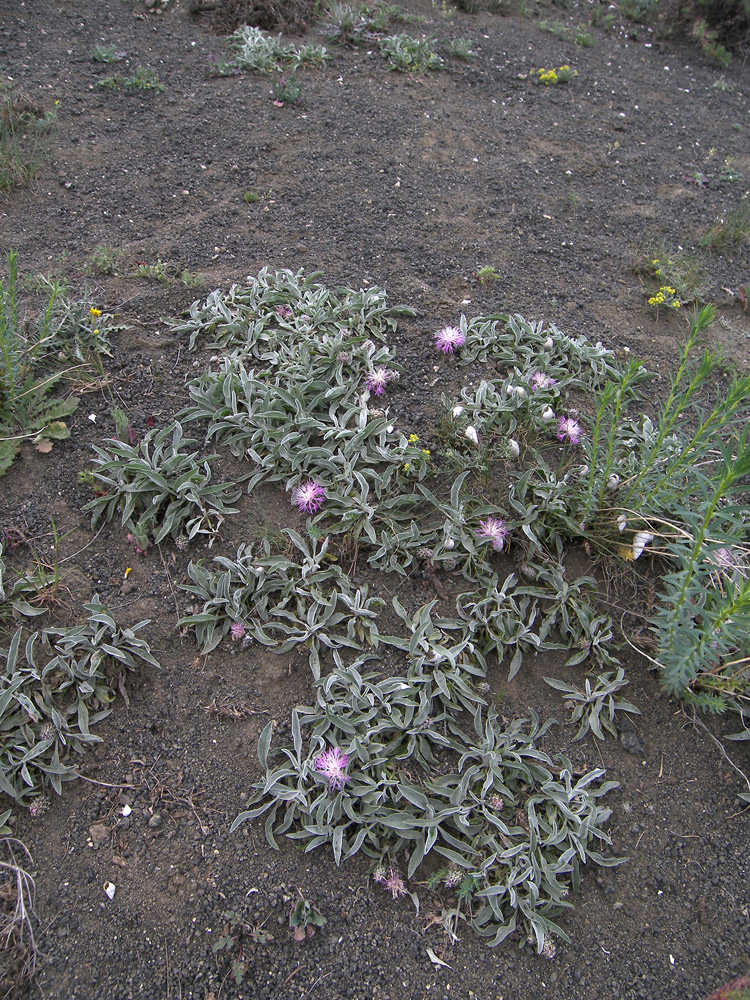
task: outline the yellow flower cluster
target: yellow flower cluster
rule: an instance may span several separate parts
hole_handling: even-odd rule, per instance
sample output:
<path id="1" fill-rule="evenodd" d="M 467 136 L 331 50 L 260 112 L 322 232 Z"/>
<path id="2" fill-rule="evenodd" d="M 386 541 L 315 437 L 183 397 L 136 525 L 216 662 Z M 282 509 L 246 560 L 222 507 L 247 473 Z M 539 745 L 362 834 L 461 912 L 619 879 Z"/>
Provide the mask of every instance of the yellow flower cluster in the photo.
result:
<path id="1" fill-rule="evenodd" d="M 676 296 L 676 289 L 670 286 L 665 285 L 660 288 L 656 294 L 648 299 L 649 305 L 658 309 L 661 306 L 666 306 L 667 308 L 678 309 L 681 307 L 681 302 Z"/>
<path id="2" fill-rule="evenodd" d="M 547 86 L 556 84 L 569 82 L 573 77 L 578 75 L 577 70 L 572 70 L 568 63 L 556 69 L 554 68 L 548 70 L 544 68 L 531 71 L 531 76 L 538 76 L 538 81 Z"/>

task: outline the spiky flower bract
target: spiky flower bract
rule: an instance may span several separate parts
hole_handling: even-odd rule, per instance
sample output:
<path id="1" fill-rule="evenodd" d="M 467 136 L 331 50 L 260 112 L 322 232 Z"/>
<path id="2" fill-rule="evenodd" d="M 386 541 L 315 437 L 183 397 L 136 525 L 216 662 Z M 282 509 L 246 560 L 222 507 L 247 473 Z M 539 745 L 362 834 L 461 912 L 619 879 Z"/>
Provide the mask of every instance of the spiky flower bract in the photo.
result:
<path id="1" fill-rule="evenodd" d="M 458 327 L 446 326 L 434 335 L 437 349 L 447 354 L 453 354 L 457 348 L 463 346 L 466 340 L 465 334 Z"/>
<path id="2" fill-rule="evenodd" d="M 390 370 L 383 366 L 379 366 L 373 371 L 368 373 L 365 384 L 366 388 L 373 394 L 378 396 L 383 395 L 389 381 L 398 378 L 398 373 Z"/>
<path id="3" fill-rule="evenodd" d="M 476 532 L 477 537 L 482 541 L 490 542 L 496 551 L 501 551 L 508 536 L 509 532 L 503 520 L 497 517 L 491 516 L 484 521 L 480 521 L 480 527 Z"/>
<path id="4" fill-rule="evenodd" d="M 319 510 L 326 497 L 326 492 L 324 487 L 319 483 L 311 479 L 303 484 L 295 488 L 292 495 L 292 503 L 301 511 L 307 513 L 314 513 Z"/>
<path id="5" fill-rule="evenodd" d="M 341 790 L 350 777 L 344 772 L 349 762 L 349 754 L 345 753 L 338 747 L 334 747 L 319 754 L 315 761 L 315 768 L 327 776 L 329 780 L 329 788 L 333 790 Z"/>
<path id="6" fill-rule="evenodd" d="M 561 417 L 558 425 L 557 436 L 559 441 L 567 441 L 573 445 L 578 445 L 583 437 L 583 429 L 578 421 L 569 417 Z"/>

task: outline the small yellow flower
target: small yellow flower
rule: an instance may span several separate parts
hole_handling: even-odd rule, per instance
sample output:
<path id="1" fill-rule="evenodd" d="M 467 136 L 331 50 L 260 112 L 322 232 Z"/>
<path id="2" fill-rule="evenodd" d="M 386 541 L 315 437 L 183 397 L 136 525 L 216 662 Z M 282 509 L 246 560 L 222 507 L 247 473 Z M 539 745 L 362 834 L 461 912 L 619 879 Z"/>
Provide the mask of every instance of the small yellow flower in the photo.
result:
<path id="1" fill-rule="evenodd" d="M 100 334 L 100 330 L 97 328 L 93 330 L 93 334 L 94 336 L 98 336 Z"/>
<path id="2" fill-rule="evenodd" d="M 408 471 L 410 467 L 410 463 L 406 462 L 403 467 L 404 471 Z"/>
<path id="3" fill-rule="evenodd" d="M 422 449 L 423 454 L 429 459 L 431 453 L 430 450 L 426 449 Z"/>
<path id="4" fill-rule="evenodd" d="M 408 439 L 408 443 L 412 445 L 418 443 L 419 439 L 418 435 L 414 434 L 411 434 Z"/>
<path id="5" fill-rule="evenodd" d="M 90 309 L 90 315 L 93 317 L 99 317 L 102 315 L 102 311 L 92 306 Z"/>

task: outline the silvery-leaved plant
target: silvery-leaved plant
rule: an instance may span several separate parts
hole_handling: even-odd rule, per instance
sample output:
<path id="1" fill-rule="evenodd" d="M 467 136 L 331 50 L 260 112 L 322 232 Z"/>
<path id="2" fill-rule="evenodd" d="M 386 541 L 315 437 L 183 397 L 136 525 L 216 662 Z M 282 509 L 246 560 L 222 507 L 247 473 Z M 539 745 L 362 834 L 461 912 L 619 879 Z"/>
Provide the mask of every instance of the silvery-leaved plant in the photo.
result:
<path id="1" fill-rule="evenodd" d="M 90 730 L 110 713 L 109 707 L 118 689 L 125 695 L 124 676 L 144 664 L 159 667 L 147 642 L 136 634 L 149 622 L 143 621 L 129 627 L 121 627 L 95 594 L 91 601 L 83 606 L 89 617 L 82 625 L 48 628 L 30 633 L 19 627 L 10 638 L 8 647 L 0 650 L 3 667 L 0 673 L 0 730 L 4 733 L 0 754 L 0 791 L 16 802 L 34 808 L 49 787 L 61 795 L 62 783 L 76 778 L 77 770 L 70 753 L 83 753 L 87 745 L 101 740 Z"/>
<path id="2" fill-rule="evenodd" d="M 287 653 L 299 647 L 305 648 L 314 678 L 321 676 L 320 650 L 346 647 L 356 651 L 378 645 L 377 613 L 384 601 L 368 597 L 366 586 L 357 588 L 339 566 L 327 560 L 328 540 L 312 539 L 308 541 L 291 529 L 285 529 L 284 534 L 290 543 L 292 555 L 273 553 L 267 540 L 258 548 L 241 544 L 235 559 L 220 556 L 213 559 L 217 568 L 212 570 L 193 562 L 187 569 L 192 583 L 181 586 L 184 591 L 203 601 L 201 609 L 183 617 L 178 624 L 193 628 L 204 653 L 211 652 L 224 637 L 249 638 L 280 653 Z"/>
<path id="3" fill-rule="evenodd" d="M 214 537 L 226 517 L 238 511 L 230 506 L 240 495 L 232 483 L 212 483 L 210 463 L 217 455 L 205 456 L 201 469 L 195 455 L 196 440 L 184 438 L 181 424 L 177 421 L 160 430 L 149 431 L 140 442 L 133 445 L 112 438 L 106 448 L 95 446 L 94 475 L 98 495 L 84 508 L 92 512 L 92 526 L 120 514 L 122 524 L 128 527 L 141 548 L 145 548 L 151 538 L 156 544 L 168 537 Z"/>
<path id="4" fill-rule="evenodd" d="M 493 362 L 498 365 L 519 369 L 529 380 L 537 370 L 564 382 L 572 388 L 593 389 L 617 371 L 615 355 L 599 343 L 593 344 L 585 337 L 572 338 L 564 334 L 553 325 L 530 321 L 519 315 L 496 314 L 476 317 L 467 321 L 463 315 L 459 326 L 466 336 L 466 341 L 460 352 L 463 363 L 480 362 Z"/>
<path id="5" fill-rule="evenodd" d="M 249 276 L 245 285 L 235 284 L 226 292 L 216 289 L 202 303 L 196 300 L 190 307 L 188 319 L 174 327 L 175 333 L 189 333 L 192 350 L 200 337 L 208 338 L 207 347 L 238 349 L 244 354 L 260 359 L 284 344 L 311 338 L 320 343 L 324 337 L 360 337 L 381 342 L 396 329 L 398 317 L 414 315 L 414 311 L 404 306 L 390 307 L 384 290 L 376 287 L 358 290 L 343 288 L 333 291 L 314 281 L 315 274 L 305 275 L 304 271 L 276 270 L 264 267 L 256 277 Z"/>
<path id="6" fill-rule="evenodd" d="M 571 723 L 581 723 L 574 739 L 578 741 L 590 730 L 598 739 L 605 740 L 605 731 L 614 736 L 618 734 L 614 715 L 619 711 L 640 715 L 640 710 L 627 700 L 614 696 L 617 692 L 629 683 L 625 678 L 624 670 L 620 666 L 616 673 L 609 672 L 598 675 L 593 683 L 590 678 L 586 678 L 583 690 L 557 679 L 545 677 L 545 683 L 566 695 L 566 700 L 572 703 Z"/>

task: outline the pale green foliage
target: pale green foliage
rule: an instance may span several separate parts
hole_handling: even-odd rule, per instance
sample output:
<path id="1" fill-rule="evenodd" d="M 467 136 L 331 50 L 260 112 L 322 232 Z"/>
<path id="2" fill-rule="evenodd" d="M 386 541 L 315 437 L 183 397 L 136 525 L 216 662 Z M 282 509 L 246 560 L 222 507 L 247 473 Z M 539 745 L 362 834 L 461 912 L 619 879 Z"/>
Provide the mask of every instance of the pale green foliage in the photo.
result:
<path id="1" fill-rule="evenodd" d="M 210 652 L 228 634 L 233 622 L 243 625 L 251 638 L 280 653 L 287 653 L 299 647 L 307 650 L 310 668 L 316 679 L 320 677 L 320 647 L 331 649 L 346 647 L 358 651 L 364 646 L 376 646 L 378 642 L 376 619 L 383 600 L 367 597 L 367 587 L 356 588 L 341 568 L 327 560 L 328 542 L 306 541 L 296 532 L 286 528 L 285 533 L 299 562 L 284 555 L 273 555 L 268 541 L 256 552 L 249 546 L 241 546 L 235 560 L 218 556 L 214 561 L 218 569 L 210 570 L 197 563 L 190 563 L 189 572 L 192 583 L 181 588 L 203 601 L 202 611 L 184 617 L 179 624 L 192 626 L 204 653 Z"/>
<path id="2" fill-rule="evenodd" d="M 8 647 L 0 650 L 0 728 L 4 734 L 0 755 L 0 791 L 19 804 L 27 805 L 51 787 L 60 795 L 62 783 L 76 777 L 76 766 L 67 760 L 70 750 L 81 753 L 88 744 L 101 740 L 90 729 L 108 715 L 116 686 L 121 685 L 124 674 L 143 663 L 158 666 L 146 642 L 136 635 L 148 622 L 143 621 L 129 628 L 120 627 L 96 595 L 84 607 L 89 619 L 82 625 L 63 628 L 49 628 L 29 634 L 19 627 L 10 638 Z"/>
<path id="3" fill-rule="evenodd" d="M 272 37 L 259 28 L 245 25 L 237 29 L 230 38 L 230 44 L 236 53 L 231 63 L 241 69 L 253 72 L 270 73 L 282 69 L 294 70 L 302 66 L 323 66 L 329 57 L 323 46 L 307 45 L 300 48 L 282 42 L 282 36 Z"/>
<path id="4" fill-rule="evenodd" d="M 112 439 L 107 449 L 93 446 L 96 453 L 94 477 L 101 491 L 85 508 L 92 511 L 92 526 L 102 520 L 109 521 L 117 513 L 121 513 L 121 523 L 129 528 L 141 548 L 145 548 L 151 539 L 157 544 L 167 537 L 176 538 L 183 534 L 189 539 L 199 536 L 214 537 L 227 515 L 238 512 L 230 505 L 240 496 L 231 483 L 211 483 L 210 461 L 217 456 L 206 455 L 200 468 L 195 455 L 196 440 L 184 438 L 181 423 L 175 422 L 158 431 L 149 431 L 140 443 L 133 445 Z"/>
<path id="5" fill-rule="evenodd" d="M 406 34 L 400 34 L 386 37 L 380 40 L 380 49 L 382 54 L 387 61 L 390 69 L 405 72 L 413 72 L 419 74 L 425 74 L 433 70 L 438 70 L 444 68 L 444 60 L 434 51 L 431 39 L 417 39 Z"/>
<path id="6" fill-rule="evenodd" d="M 578 741 L 590 730 L 596 738 L 603 740 L 606 732 L 613 736 L 617 735 L 615 720 L 616 712 L 621 711 L 633 714 L 640 714 L 640 710 L 623 698 L 616 698 L 615 693 L 628 684 L 623 669 L 619 668 L 616 673 L 606 673 L 598 675 L 593 683 L 590 678 L 586 678 L 584 691 L 554 678 L 544 678 L 545 682 L 556 690 L 565 694 L 567 702 L 572 702 L 570 723 L 581 723 L 574 739 Z"/>

